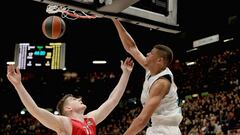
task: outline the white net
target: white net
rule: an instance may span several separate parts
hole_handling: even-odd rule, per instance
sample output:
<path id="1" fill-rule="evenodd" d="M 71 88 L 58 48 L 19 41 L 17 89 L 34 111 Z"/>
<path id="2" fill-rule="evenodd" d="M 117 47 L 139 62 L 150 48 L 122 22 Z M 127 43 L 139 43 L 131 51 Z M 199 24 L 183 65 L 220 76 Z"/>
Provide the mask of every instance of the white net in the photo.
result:
<path id="1" fill-rule="evenodd" d="M 61 13 L 61 17 L 64 18 L 70 19 L 71 20 L 75 20 L 80 18 L 83 19 L 93 19 L 97 17 L 94 15 L 89 15 L 83 12 L 84 11 L 79 11 L 68 8 L 67 6 L 53 5 L 52 6 L 51 4 L 47 6 L 46 11 L 47 13 L 52 14 Z"/>

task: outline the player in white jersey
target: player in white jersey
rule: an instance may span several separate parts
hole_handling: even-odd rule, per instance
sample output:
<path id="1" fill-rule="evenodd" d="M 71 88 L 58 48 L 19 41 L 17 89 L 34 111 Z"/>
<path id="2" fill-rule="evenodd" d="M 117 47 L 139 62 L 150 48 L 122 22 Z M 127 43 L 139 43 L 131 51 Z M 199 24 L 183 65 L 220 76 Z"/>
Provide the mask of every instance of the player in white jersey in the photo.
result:
<path id="1" fill-rule="evenodd" d="M 172 50 L 168 47 L 164 45 L 155 45 L 152 50 L 148 53 L 146 57 L 139 51 L 137 46 L 135 42 L 130 35 L 119 21 L 115 19 L 112 19 L 117 30 L 121 40 L 124 48 L 129 54 L 133 56 L 138 63 L 146 70 L 146 74 L 145 79 L 143 86 L 143 90 L 141 96 L 141 101 L 143 105 L 143 108 L 141 112 L 133 121 L 130 126 L 123 135 L 135 135 L 141 131 L 145 128 L 149 121 L 151 121 L 151 126 L 147 128 L 146 135 L 181 135 L 180 131 L 179 126 L 182 120 L 182 116 L 181 109 L 178 105 L 178 101 L 177 88 L 174 82 L 173 74 L 168 67 L 171 63 L 173 59 L 173 54 Z"/>

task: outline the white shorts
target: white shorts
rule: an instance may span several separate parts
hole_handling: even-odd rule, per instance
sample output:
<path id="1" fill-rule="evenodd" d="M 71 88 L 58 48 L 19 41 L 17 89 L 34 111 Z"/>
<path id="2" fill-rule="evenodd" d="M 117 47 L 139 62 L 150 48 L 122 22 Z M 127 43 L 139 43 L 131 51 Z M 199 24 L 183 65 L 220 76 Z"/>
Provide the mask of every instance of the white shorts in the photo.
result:
<path id="1" fill-rule="evenodd" d="M 160 126 L 149 127 L 147 128 L 146 135 L 181 135 L 181 132 L 178 126 L 170 126 L 158 125 Z"/>

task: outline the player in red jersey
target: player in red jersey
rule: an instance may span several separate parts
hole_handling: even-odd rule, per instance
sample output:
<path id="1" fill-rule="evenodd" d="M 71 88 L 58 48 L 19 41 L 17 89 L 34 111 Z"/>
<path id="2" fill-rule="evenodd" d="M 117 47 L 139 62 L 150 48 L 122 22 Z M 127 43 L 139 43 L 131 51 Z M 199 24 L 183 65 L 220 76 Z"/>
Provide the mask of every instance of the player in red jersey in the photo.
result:
<path id="1" fill-rule="evenodd" d="M 82 102 L 81 98 L 74 97 L 70 94 L 64 96 L 58 103 L 57 107 L 59 111 L 60 115 L 56 115 L 50 112 L 49 111 L 38 106 L 29 94 L 22 83 L 21 78 L 21 74 L 19 68 L 15 68 L 14 64 L 9 64 L 7 68 L 7 78 L 12 84 L 15 88 L 22 102 L 31 115 L 34 117 L 42 124 L 46 127 L 54 131 L 59 135 L 96 135 L 96 125 L 103 121 L 112 111 L 116 107 L 120 100 L 125 90 L 131 73 L 133 69 L 134 64 L 131 58 L 126 58 L 124 62 L 122 60 L 121 63 L 122 74 L 118 83 L 113 90 L 106 101 L 98 108 L 86 114 L 84 114 L 86 107 L 86 105 Z"/>

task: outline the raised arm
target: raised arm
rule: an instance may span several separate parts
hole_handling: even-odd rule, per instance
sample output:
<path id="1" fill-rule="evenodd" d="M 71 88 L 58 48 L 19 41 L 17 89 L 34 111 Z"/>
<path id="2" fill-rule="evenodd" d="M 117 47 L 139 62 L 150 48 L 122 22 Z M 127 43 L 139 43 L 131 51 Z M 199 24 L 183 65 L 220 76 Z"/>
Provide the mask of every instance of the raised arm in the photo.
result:
<path id="1" fill-rule="evenodd" d="M 104 120 L 112 111 L 117 105 L 119 102 L 127 86 L 130 75 L 133 69 L 134 64 L 131 58 L 125 58 L 127 59 L 123 62 L 122 60 L 121 63 L 122 74 L 118 83 L 113 90 L 106 101 L 96 110 L 93 111 L 87 114 L 89 118 L 90 117 L 93 117 L 96 123 L 97 124 Z"/>
<path id="2" fill-rule="evenodd" d="M 60 128 L 61 126 L 60 117 L 55 115 L 48 111 L 37 106 L 37 105 L 27 91 L 23 85 L 21 81 L 21 74 L 19 68 L 16 68 L 16 70 L 14 65 L 8 65 L 7 70 L 7 77 L 8 79 L 12 84 L 15 88 L 22 102 L 31 115 L 41 122 L 43 125 L 57 132 L 59 132 L 61 128 Z"/>
<path id="3" fill-rule="evenodd" d="M 120 21 L 116 19 L 112 19 L 116 28 L 122 43 L 124 48 L 129 54 L 133 56 L 136 61 L 144 68 L 146 69 L 146 65 L 145 67 L 146 62 L 146 58 L 139 50 L 134 40 L 131 36 L 126 30 L 120 22 Z"/>

